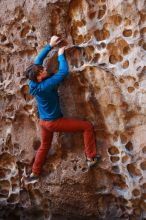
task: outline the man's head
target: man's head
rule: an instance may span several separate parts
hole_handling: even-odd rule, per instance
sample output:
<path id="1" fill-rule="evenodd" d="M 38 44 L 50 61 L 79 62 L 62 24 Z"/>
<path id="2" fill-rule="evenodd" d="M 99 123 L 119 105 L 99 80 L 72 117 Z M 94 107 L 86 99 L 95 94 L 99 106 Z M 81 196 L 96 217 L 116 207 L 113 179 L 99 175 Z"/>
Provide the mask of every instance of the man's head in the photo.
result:
<path id="1" fill-rule="evenodd" d="M 36 82 L 40 82 L 46 78 L 50 77 L 49 76 L 47 72 L 47 69 L 41 65 L 33 64 L 29 66 L 24 73 L 25 73 L 25 75 L 27 78 Z"/>

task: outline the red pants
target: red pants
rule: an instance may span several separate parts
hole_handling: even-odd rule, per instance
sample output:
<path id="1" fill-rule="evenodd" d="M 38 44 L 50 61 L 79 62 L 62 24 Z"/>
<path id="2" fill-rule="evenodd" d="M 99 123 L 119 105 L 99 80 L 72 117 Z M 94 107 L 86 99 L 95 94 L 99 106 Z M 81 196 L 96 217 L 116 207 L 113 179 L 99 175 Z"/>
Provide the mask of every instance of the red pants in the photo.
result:
<path id="1" fill-rule="evenodd" d="M 87 157 L 91 158 L 96 156 L 96 146 L 94 134 L 94 130 L 92 124 L 87 121 L 82 120 L 78 119 L 68 118 L 59 118 L 59 119 L 52 121 L 46 121 L 40 120 L 41 132 L 41 145 L 38 150 L 36 154 L 34 163 L 32 168 L 32 172 L 37 173 L 35 174 L 40 174 L 42 166 L 43 166 L 48 150 L 50 149 L 53 136 L 53 132 L 84 132 L 84 137 L 85 153 Z"/>

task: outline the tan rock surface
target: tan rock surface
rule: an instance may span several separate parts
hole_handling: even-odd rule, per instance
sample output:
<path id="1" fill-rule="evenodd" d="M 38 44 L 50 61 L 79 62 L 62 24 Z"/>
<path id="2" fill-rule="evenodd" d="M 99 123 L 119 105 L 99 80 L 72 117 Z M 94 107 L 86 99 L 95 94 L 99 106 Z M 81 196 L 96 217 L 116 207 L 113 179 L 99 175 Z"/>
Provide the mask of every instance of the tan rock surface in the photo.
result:
<path id="1" fill-rule="evenodd" d="M 51 0 L 13 0 L 0 1 L 0 109 L 0 121 L 1 125 L 0 136 L 0 219 L 42 220 L 57 219 L 70 219 L 141 220 L 146 219 L 146 111 L 146 69 L 145 65 L 146 55 L 145 51 L 146 47 L 146 22 L 146 4 L 144 0 Z M 30 171 L 33 160 L 40 143 L 40 138 L 36 104 L 34 99 L 28 93 L 28 83 L 23 74 L 26 67 L 33 62 L 37 54 L 48 41 L 53 34 L 60 35 L 68 45 L 66 56 L 69 63 L 70 71 L 69 76 L 59 88 L 62 111 L 66 117 L 75 117 L 89 120 L 94 125 L 98 150 L 102 155 L 102 161 L 95 169 L 88 171 L 83 150 L 83 139 L 82 134 L 55 133 L 52 148 L 48 154 L 40 182 L 35 184 L 21 184 L 21 177 Z M 45 63 L 52 72 L 57 71 L 57 54 L 55 48 L 49 55 Z"/>

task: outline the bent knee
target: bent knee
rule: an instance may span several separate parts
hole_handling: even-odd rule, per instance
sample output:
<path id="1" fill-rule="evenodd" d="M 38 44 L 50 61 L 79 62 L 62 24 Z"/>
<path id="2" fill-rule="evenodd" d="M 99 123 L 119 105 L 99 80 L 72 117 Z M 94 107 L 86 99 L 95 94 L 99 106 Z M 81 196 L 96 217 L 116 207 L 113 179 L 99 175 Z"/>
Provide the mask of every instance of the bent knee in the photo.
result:
<path id="1" fill-rule="evenodd" d="M 86 129 L 91 130 L 93 130 L 93 126 L 90 122 L 86 121 Z"/>

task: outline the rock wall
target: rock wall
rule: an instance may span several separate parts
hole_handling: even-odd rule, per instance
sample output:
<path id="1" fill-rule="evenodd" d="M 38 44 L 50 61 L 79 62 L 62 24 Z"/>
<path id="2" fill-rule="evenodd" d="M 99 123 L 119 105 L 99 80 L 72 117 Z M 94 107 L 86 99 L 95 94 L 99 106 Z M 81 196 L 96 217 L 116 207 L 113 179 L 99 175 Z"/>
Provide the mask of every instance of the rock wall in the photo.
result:
<path id="1" fill-rule="evenodd" d="M 146 29 L 145 25 L 146 15 L 146 2 L 141 0 L 38 0 L 6 0 L 0 2 L 0 21 L 1 25 L 0 42 L 0 119 L 1 126 L 0 131 L 0 219 L 22 220 L 77 219 L 99 219 L 112 220 L 116 219 L 127 220 L 141 220 L 146 219 L 146 120 L 146 77 L 145 73 L 146 47 Z M 52 148 L 48 154 L 39 184 L 21 184 L 21 178 L 30 172 L 34 157 L 40 143 L 40 134 L 37 116 L 37 110 L 35 100 L 28 93 L 28 82 L 22 73 L 28 65 L 33 62 L 37 54 L 55 33 L 63 39 L 63 44 L 67 44 L 66 56 L 69 63 L 70 71 L 69 76 L 59 88 L 62 111 L 66 117 L 74 117 L 89 120 L 94 125 L 98 151 L 102 156 L 102 160 L 98 167 L 88 171 L 83 150 L 83 134 L 66 133 L 54 134 Z M 44 64 L 53 72 L 58 69 L 57 58 L 57 52 L 55 48 L 49 55 Z"/>

